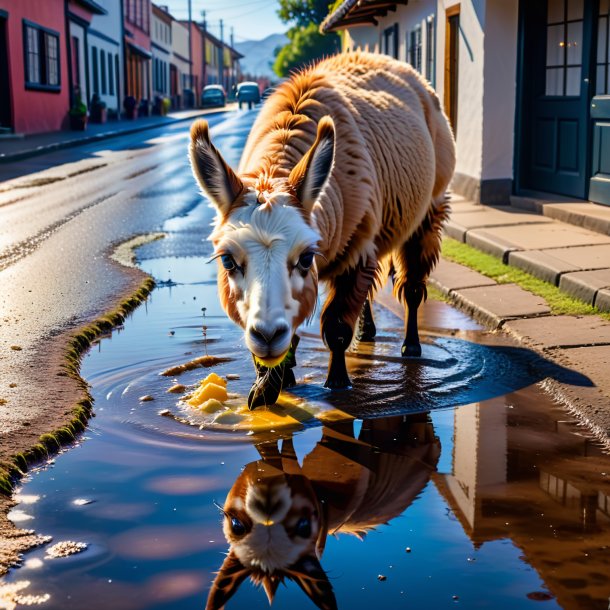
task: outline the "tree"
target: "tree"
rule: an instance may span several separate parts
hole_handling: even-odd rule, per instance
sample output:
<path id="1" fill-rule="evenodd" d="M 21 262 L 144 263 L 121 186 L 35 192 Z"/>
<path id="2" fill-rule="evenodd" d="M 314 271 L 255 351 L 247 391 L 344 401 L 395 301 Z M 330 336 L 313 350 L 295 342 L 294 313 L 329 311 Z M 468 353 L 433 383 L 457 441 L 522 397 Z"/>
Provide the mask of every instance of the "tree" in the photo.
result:
<path id="1" fill-rule="evenodd" d="M 287 33 L 289 42 L 277 51 L 273 68 L 278 76 L 285 77 L 293 70 L 301 68 L 310 63 L 325 56 L 332 55 L 340 50 L 340 40 L 336 32 L 324 35 L 319 32 L 319 26 L 336 2 L 329 5 L 327 0 L 279 0 L 280 7 L 278 14 L 281 20 L 286 23 L 295 23 Z"/>

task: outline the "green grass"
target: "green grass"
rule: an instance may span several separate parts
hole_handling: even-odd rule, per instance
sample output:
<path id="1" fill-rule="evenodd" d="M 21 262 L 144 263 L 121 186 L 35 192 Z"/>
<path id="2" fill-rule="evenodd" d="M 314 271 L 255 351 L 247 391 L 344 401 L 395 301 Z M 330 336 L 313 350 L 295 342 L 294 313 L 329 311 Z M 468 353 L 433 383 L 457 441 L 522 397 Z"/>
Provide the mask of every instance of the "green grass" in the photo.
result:
<path id="1" fill-rule="evenodd" d="M 75 440 L 76 435 L 84 430 L 93 410 L 93 401 L 86 382 L 80 377 L 80 365 L 82 356 L 95 340 L 108 333 L 115 327 L 123 323 L 128 315 L 142 302 L 146 299 L 154 287 L 154 281 L 147 277 L 136 292 L 113 310 L 103 315 L 92 323 L 77 330 L 72 336 L 66 348 L 62 374 L 78 381 L 84 396 L 72 409 L 71 420 L 65 425 L 53 432 L 42 434 L 35 445 L 26 451 L 13 456 L 11 460 L 0 463 L 0 494 L 10 495 L 17 480 L 22 477 L 31 464 L 47 458 L 61 448 L 61 446 Z"/>
<path id="2" fill-rule="evenodd" d="M 443 238 L 442 254 L 443 258 L 470 268 L 494 280 L 500 284 L 513 283 L 530 292 L 545 299 L 552 313 L 556 315 L 598 315 L 604 319 L 610 321 L 610 313 L 603 313 L 596 308 L 566 294 L 547 282 L 519 269 L 504 264 L 498 258 L 480 251 L 473 247 L 450 238 Z"/>

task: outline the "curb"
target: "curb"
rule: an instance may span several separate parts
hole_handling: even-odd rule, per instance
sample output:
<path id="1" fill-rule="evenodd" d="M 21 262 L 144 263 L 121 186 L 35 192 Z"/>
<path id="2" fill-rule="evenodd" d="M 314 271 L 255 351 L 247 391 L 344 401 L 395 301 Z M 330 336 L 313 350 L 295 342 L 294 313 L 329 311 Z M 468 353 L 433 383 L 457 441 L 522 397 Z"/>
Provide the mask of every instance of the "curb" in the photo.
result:
<path id="1" fill-rule="evenodd" d="M 498 284 L 465 266 L 442 259 L 428 282 L 441 292 L 453 306 L 472 316 L 490 330 L 504 332 L 526 348 L 535 352 L 542 358 L 592 381 L 590 386 L 580 386 L 565 380 L 548 377 L 539 385 L 556 403 L 570 412 L 606 447 L 610 449 L 610 383 L 606 371 L 605 358 L 610 362 L 610 324 L 596 316 L 560 316 L 533 310 L 528 313 L 525 309 L 517 315 L 506 315 L 506 306 L 501 304 L 502 300 L 495 300 L 489 296 L 501 287 L 511 287 L 518 301 L 521 293 L 529 298 L 535 296 L 513 284 Z M 474 274 L 480 277 L 480 284 L 476 287 L 477 279 Z M 598 366 L 591 366 L 592 361 Z"/>
<path id="2" fill-rule="evenodd" d="M 64 149 L 72 148 L 95 142 L 114 138 L 119 136 L 132 134 L 148 130 L 171 125 L 182 122 L 194 120 L 201 117 L 217 115 L 228 110 L 215 110 L 211 112 L 203 111 L 199 114 L 187 117 L 171 119 L 157 124 L 135 125 L 131 128 L 115 130 L 66 141 L 53 143 L 39 147 L 7 155 L 0 153 L 0 164 L 6 164 L 34 157 Z"/>

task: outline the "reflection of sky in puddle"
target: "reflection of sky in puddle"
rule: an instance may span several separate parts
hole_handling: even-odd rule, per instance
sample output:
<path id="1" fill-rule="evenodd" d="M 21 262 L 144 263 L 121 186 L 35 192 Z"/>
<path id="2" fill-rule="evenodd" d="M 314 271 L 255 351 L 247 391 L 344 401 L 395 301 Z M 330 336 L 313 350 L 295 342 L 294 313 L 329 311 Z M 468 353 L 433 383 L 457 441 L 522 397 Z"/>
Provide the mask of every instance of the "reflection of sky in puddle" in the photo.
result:
<path id="1" fill-rule="evenodd" d="M 201 266 L 201 259 L 148 261 L 142 266 L 159 277 L 171 269 L 173 281 L 188 282 L 195 267 L 199 283 L 160 288 L 126 322 L 125 329 L 104 340 L 85 359 L 82 372 L 92 385 L 97 415 L 79 446 L 57 457 L 54 464 L 31 476 L 21 493 L 41 499 L 16 508 L 34 517 L 26 525 L 60 540 L 87 541 L 88 551 L 64 559 L 46 560 L 44 547 L 29 553 L 23 567 L 10 573 L 7 582 L 30 580 L 30 594 L 51 594 L 44 607 L 67 609 L 202 608 L 210 584 L 227 548 L 213 501 L 222 502 L 244 465 L 258 459 L 255 449 L 240 436 L 202 431 L 159 416 L 159 409 L 173 407 L 177 396 L 164 393 L 172 381 L 157 374 L 166 367 L 202 353 L 201 307 L 207 307 L 209 352 L 236 358 L 216 370 L 221 373 L 238 372 L 242 379 L 232 382 L 235 391 L 246 394 L 254 375 L 239 332 L 216 305 L 215 265 Z M 450 607 L 528 608 L 538 603 L 527 595 L 550 590 L 559 599 L 548 601 L 544 607 L 592 607 L 610 593 L 608 583 L 595 581 L 595 574 L 608 574 L 609 560 L 595 550 L 610 545 L 608 518 L 609 484 L 600 472 L 610 472 L 610 462 L 596 447 L 558 422 L 566 417 L 535 390 L 528 389 L 457 409 L 433 410 L 430 418 L 442 449 L 436 468 L 405 512 L 368 534 L 363 542 L 347 534 L 329 538 L 322 559 L 341 608 L 398 607 Z M 433 407 L 475 395 L 478 375 L 491 376 L 495 388 L 525 387 L 530 361 L 510 361 L 508 348 L 482 347 L 462 339 L 494 339 L 470 330 L 454 337 L 436 336 L 438 328 L 459 326 L 459 314 L 442 304 L 432 303 L 431 326 L 417 383 L 428 384 Z M 349 358 L 357 390 L 341 398 L 365 409 L 396 403 L 382 392 L 398 393 L 409 386 L 395 380 L 401 373 L 406 381 L 415 365 L 395 359 L 401 339 L 399 320 L 384 312 L 378 314 L 381 340 L 374 350 L 374 358 Z M 311 380 L 296 393 L 316 392 L 323 380 L 327 357 L 312 326 L 304 330 L 298 357 L 297 377 L 308 374 Z M 279 589 L 273 607 L 295 609 L 313 607 L 295 584 Z M 264 593 L 245 582 L 227 608 L 265 607 Z M 299 459 L 311 454 L 321 439 L 322 427 L 296 432 L 293 441 Z M 456 371 L 468 382 L 451 398 L 438 383 L 448 371 Z M 181 383 L 194 383 L 206 373 L 200 369 L 180 376 Z M 581 504 L 589 502 L 593 517 L 583 525 Z M 575 490 L 567 501 L 560 491 L 561 481 Z M 151 393 L 156 400 L 140 404 L 139 395 Z M 388 472 L 388 485 L 397 484 L 396 473 Z M 78 497 L 95 500 L 82 506 L 74 503 Z"/>

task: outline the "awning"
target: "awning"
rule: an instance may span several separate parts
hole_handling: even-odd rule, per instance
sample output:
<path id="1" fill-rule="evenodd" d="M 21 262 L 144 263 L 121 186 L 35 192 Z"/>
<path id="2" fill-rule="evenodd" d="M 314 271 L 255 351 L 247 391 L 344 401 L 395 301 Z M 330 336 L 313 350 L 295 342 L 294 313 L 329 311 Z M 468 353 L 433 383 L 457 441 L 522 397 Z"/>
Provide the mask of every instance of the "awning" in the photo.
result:
<path id="1" fill-rule="evenodd" d="M 131 52 L 147 59 L 152 59 L 152 53 L 146 49 L 129 41 L 126 41 L 127 46 Z"/>
<path id="2" fill-rule="evenodd" d="M 409 0 L 397 0 L 393 1 L 385 0 L 344 0 L 335 11 L 329 14 L 320 26 L 320 32 L 326 33 L 357 26 L 378 25 L 377 17 L 384 17 L 390 12 L 396 11 L 397 5 L 407 5 Z"/>

